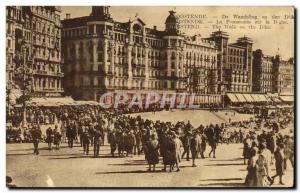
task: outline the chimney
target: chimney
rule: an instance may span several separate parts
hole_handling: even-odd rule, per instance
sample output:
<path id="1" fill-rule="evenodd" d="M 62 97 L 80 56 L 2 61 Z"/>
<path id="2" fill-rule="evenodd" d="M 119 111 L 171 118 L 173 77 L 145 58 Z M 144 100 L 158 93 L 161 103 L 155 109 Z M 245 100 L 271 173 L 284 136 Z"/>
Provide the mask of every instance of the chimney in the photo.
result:
<path id="1" fill-rule="evenodd" d="M 156 31 L 157 30 L 157 26 L 153 26 L 154 30 Z"/>
<path id="2" fill-rule="evenodd" d="M 67 13 L 66 15 L 66 19 L 70 19 L 71 16 L 70 13 Z"/>

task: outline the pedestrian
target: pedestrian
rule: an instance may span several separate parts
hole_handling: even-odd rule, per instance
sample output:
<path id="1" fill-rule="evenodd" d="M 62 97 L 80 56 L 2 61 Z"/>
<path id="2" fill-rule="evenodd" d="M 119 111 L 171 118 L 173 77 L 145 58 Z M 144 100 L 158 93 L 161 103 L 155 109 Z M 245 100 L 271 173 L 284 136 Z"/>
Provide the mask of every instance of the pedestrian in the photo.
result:
<path id="1" fill-rule="evenodd" d="M 191 134 L 190 127 L 186 132 L 182 139 L 182 143 L 183 143 L 184 150 L 181 157 L 183 160 L 186 153 L 187 157 L 186 160 L 189 161 L 191 160 L 189 160 L 190 150 L 190 141 L 192 133 Z"/>
<path id="2" fill-rule="evenodd" d="M 179 168 L 179 164 L 181 161 L 181 147 L 183 147 L 183 145 L 181 141 L 178 137 L 176 133 L 174 131 L 172 132 L 173 142 L 171 142 L 175 144 L 175 154 L 176 158 L 175 156 L 176 160 L 175 163 L 177 170 L 176 170 L 177 172 L 181 170 Z"/>
<path id="3" fill-rule="evenodd" d="M 126 156 L 132 155 L 133 153 L 133 147 L 134 147 L 136 142 L 134 132 L 135 131 L 132 130 L 128 131 L 128 132 L 124 134 L 124 148 L 126 152 Z"/>
<path id="4" fill-rule="evenodd" d="M 284 141 L 284 168 L 286 171 L 287 167 L 287 161 L 290 160 L 292 166 L 294 169 L 294 143 L 290 136 L 286 135 Z"/>
<path id="5" fill-rule="evenodd" d="M 245 182 L 246 186 L 251 187 L 261 187 L 265 186 L 265 182 L 264 178 L 266 174 L 266 165 L 265 158 L 261 155 L 258 153 L 258 149 L 257 147 L 253 147 L 252 151 L 253 155 L 249 161 L 248 167 L 247 168 L 248 172 Z"/>
<path id="6" fill-rule="evenodd" d="M 141 151 L 141 137 L 142 139 L 141 134 L 141 132 L 137 127 L 134 132 L 135 138 L 134 153 L 134 155 L 140 155 Z"/>
<path id="7" fill-rule="evenodd" d="M 57 129 L 56 127 L 54 130 L 54 145 L 56 146 L 56 150 L 59 150 L 60 149 L 60 145 L 62 136 Z"/>
<path id="8" fill-rule="evenodd" d="M 276 175 L 275 175 L 272 177 L 273 181 L 271 182 L 271 186 L 274 182 L 274 179 L 279 176 L 279 184 L 284 185 L 283 180 L 282 182 L 282 178 L 284 174 L 284 144 L 282 143 L 280 143 L 277 148 L 274 154 L 275 162 L 276 171 Z"/>
<path id="9" fill-rule="evenodd" d="M 172 139 L 172 135 L 168 135 L 165 139 L 166 139 L 165 144 L 165 148 L 163 157 L 164 167 L 163 171 L 166 171 L 166 166 L 169 165 L 170 167 L 169 172 L 172 172 L 174 165 L 175 163 L 176 165 L 176 153 L 175 144 Z"/>
<path id="10" fill-rule="evenodd" d="M 109 130 L 108 133 L 108 143 L 110 144 L 110 148 L 112 157 L 114 157 L 114 153 L 117 147 L 117 143 L 115 134 L 115 130 Z"/>
<path id="11" fill-rule="evenodd" d="M 94 145 L 94 157 L 98 157 L 99 155 L 100 148 L 100 144 L 102 144 L 102 134 L 100 130 L 95 130 L 94 134 L 93 138 L 94 136 L 94 141 L 93 139 Z"/>
<path id="12" fill-rule="evenodd" d="M 78 126 L 78 132 L 80 144 L 81 148 L 83 145 L 82 140 L 82 136 L 84 131 L 83 130 L 83 126 L 84 125 L 80 124 Z"/>
<path id="13" fill-rule="evenodd" d="M 192 167 L 196 167 L 195 160 L 197 155 L 199 151 L 199 147 L 198 144 L 200 143 L 199 139 L 197 135 L 198 135 L 196 131 L 194 131 L 193 136 L 190 141 L 190 147 L 192 158 Z"/>
<path id="14" fill-rule="evenodd" d="M 252 156 L 251 153 L 251 140 L 249 135 L 247 134 L 246 138 L 244 140 L 243 145 L 244 143 L 243 154 L 244 160 L 244 164 L 247 164 L 247 162 L 251 157 Z"/>
<path id="15" fill-rule="evenodd" d="M 84 131 L 82 139 L 83 141 L 83 149 L 85 154 L 87 155 L 89 154 L 89 150 L 90 138 L 89 133 L 87 127 L 85 127 L 85 131 Z"/>
<path id="16" fill-rule="evenodd" d="M 260 155 L 264 157 L 266 162 L 266 167 L 265 165 L 266 173 L 266 177 L 269 182 L 272 182 L 273 181 L 271 177 L 269 176 L 270 170 L 272 159 L 272 155 L 271 151 L 267 148 L 267 146 L 266 142 L 263 142 L 259 144 L 259 151 Z"/>
<path id="17" fill-rule="evenodd" d="M 159 143 L 155 134 L 153 134 L 152 133 L 151 138 L 146 144 L 144 149 L 145 153 L 145 159 L 147 160 L 149 167 L 148 171 L 151 171 L 151 166 L 153 166 L 153 172 L 155 171 L 155 167 L 159 162 Z"/>
<path id="18" fill-rule="evenodd" d="M 66 135 L 68 142 L 68 147 L 71 148 L 73 147 L 73 131 L 72 127 L 73 127 L 72 123 L 68 123 L 66 129 Z"/>
<path id="19" fill-rule="evenodd" d="M 41 130 L 39 126 L 34 126 L 31 132 L 32 138 L 34 149 L 34 154 L 39 155 L 39 152 L 38 147 L 39 143 L 42 138 L 42 134 Z"/>
<path id="20" fill-rule="evenodd" d="M 48 150 L 50 151 L 52 149 L 53 135 L 53 131 L 50 126 L 49 128 L 48 126 L 48 129 L 46 129 L 46 141 L 48 145 Z"/>
<path id="21" fill-rule="evenodd" d="M 216 134 L 212 125 L 210 125 L 207 130 L 207 135 L 206 133 L 208 140 L 209 146 L 211 147 L 211 151 L 209 153 L 209 157 L 211 157 L 211 153 L 213 154 L 213 158 L 216 158 L 215 154 L 217 142 Z"/>

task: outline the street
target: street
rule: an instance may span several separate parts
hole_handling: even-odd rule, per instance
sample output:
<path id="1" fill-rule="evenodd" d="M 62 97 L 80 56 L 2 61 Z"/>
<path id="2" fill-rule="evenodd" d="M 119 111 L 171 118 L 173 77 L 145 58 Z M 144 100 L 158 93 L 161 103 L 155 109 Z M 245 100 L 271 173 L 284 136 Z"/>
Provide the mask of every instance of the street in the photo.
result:
<path id="1" fill-rule="evenodd" d="M 55 150 L 50 151 L 46 149 L 46 144 L 42 142 L 39 156 L 33 155 L 32 144 L 7 144 L 7 175 L 11 176 L 15 185 L 23 187 L 242 187 L 247 172 L 242 157 L 242 144 L 220 144 L 217 148 L 216 159 L 210 158 L 196 160 L 197 168 L 191 167 L 191 161 L 183 160 L 180 164 L 180 172 L 160 172 L 163 166 L 161 163 L 157 165 L 157 170 L 155 173 L 151 172 L 147 172 L 147 165 L 143 155 L 123 158 L 112 158 L 109 154 L 109 146 L 101 146 L 100 158 L 92 158 L 92 152 L 93 148 L 91 147 L 89 156 L 83 155 L 83 151 L 81 147 L 69 148 L 63 143 L 64 147 L 57 151 Z M 283 179 L 286 187 L 292 186 L 293 172 L 290 163 Z M 275 174 L 275 168 L 273 164 L 271 172 L 271 176 Z M 278 185 L 278 178 L 272 187 L 281 187 Z M 209 146 L 204 156 L 208 156 Z"/>

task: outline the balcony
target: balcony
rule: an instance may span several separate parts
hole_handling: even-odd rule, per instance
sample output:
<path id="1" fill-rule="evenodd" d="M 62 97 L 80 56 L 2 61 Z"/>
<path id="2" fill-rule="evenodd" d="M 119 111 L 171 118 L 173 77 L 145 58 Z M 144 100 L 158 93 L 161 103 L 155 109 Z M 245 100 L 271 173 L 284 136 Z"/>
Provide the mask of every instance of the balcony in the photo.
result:
<path id="1" fill-rule="evenodd" d="M 36 74 L 41 75 L 46 75 L 49 73 L 45 70 L 36 70 L 32 73 Z"/>

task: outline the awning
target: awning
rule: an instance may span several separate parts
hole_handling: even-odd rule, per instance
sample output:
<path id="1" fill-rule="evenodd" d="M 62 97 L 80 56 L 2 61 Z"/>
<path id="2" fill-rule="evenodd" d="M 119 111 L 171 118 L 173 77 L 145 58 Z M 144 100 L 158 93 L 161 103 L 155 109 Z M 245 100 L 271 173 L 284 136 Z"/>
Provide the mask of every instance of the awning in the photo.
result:
<path id="1" fill-rule="evenodd" d="M 269 97 L 268 95 L 263 95 L 263 96 L 266 100 L 268 102 L 272 102 L 272 101 Z"/>
<path id="2" fill-rule="evenodd" d="M 230 101 L 236 103 L 234 102 L 239 102 L 239 101 L 235 95 L 231 93 L 227 93 L 226 95 L 227 95 L 230 100 Z"/>
<path id="3" fill-rule="evenodd" d="M 238 98 L 239 102 L 247 102 L 245 98 L 244 98 L 242 94 L 236 94 L 234 95 Z"/>
<path id="4" fill-rule="evenodd" d="M 282 101 L 287 102 L 293 102 L 294 100 L 294 96 L 279 96 Z"/>
<path id="5" fill-rule="evenodd" d="M 254 102 L 261 102 L 261 100 L 259 96 L 257 95 L 259 94 L 251 94 L 251 95 L 254 100 Z"/>
<path id="6" fill-rule="evenodd" d="M 254 100 L 251 96 L 250 94 L 243 94 L 244 98 L 248 101 L 246 102 L 254 102 Z"/>
<path id="7" fill-rule="evenodd" d="M 268 101 L 264 95 L 259 94 L 256 96 L 258 96 L 261 102 L 267 102 Z"/>
<path id="8" fill-rule="evenodd" d="M 271 97 L 271 100 L 275 102 L 281 102 L 281 100 L 277 97 Z"/>

